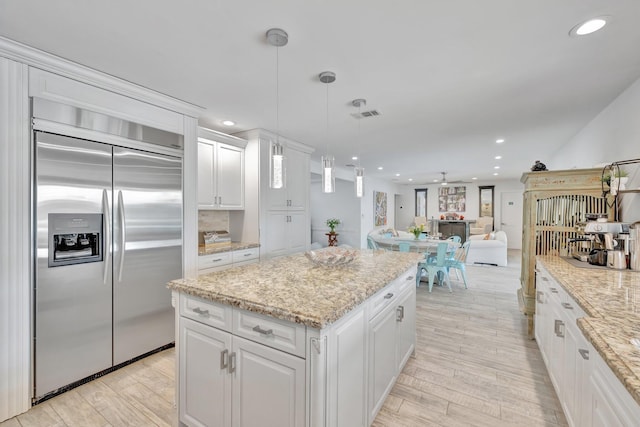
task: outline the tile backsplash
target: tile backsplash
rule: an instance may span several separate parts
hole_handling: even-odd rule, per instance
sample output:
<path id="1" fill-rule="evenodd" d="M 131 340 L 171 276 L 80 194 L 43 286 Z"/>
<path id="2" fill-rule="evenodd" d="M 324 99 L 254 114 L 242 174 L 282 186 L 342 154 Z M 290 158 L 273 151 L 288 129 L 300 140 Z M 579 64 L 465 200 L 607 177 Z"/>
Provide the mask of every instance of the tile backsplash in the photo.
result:
<path id="1" fill-rule="evenodd" d="M 220 230 L 225 230 L 229 231 L 229 211 L 219 210 L 221 211 L 213 210 L 198 210 L 198 232 Z"/>

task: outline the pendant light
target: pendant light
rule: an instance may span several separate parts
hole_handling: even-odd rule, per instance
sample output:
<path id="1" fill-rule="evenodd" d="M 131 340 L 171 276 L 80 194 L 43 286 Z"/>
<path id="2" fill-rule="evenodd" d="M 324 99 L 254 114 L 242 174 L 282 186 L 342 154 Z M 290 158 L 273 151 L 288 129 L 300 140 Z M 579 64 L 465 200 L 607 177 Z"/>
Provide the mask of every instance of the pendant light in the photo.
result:
<path id="1" fill-rule="evenodd" d="M 335 81 L 336 77 L 335 73 L 328 71 L 326 71 L 319 74 L 319 80 L 327 85 L 326 94 L 326 141 L 326 154 L 321 158 L 322 168 L 322 193 L 331 193 L 335 192 L 335 169 L 334 164 L 335 160 L 334 157 L 328 154 L 329 140 L 329 84 Z"/>
<path id="2" fill-rule="evenodd" d="M 365 99 L 356 99 L 352 101 L 352 105 L 358 108 L 358 124 L 357 147 L 358 151 L 357 156 L 357 164 L 354 168 L 354 172 L 355 174 L 354 179 L 355 193 L 357 198 L 362 198 L 364 194 L 364 168 L 362 168 L 360 163 L 361 161 L 361 145 L 360 141 L 361 137 L 360 127 L 361 113 L 361 107 L 367 104 Z"/>
<path id="3" fill-rule="evenodd" d="M 281 189 L 285 187 L 284 178 L 284 170 L 285 166 L 284 149 L 279 140 L 279 48 L 288 44 L 288 35 L 284 30 L 277 28 L 267 30 L 266 37 L 269 44 L 276 47 L 276 141 L 271 143 L 270 150 L 270 171 L 269 184 L 271 189 Z"/>

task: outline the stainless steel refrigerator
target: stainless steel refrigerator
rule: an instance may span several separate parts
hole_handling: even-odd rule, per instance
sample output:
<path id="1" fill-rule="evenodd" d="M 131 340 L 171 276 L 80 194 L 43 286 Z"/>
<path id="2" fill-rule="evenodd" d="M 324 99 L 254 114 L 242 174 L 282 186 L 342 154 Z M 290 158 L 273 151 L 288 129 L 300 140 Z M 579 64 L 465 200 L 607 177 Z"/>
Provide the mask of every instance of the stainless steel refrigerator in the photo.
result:
<path id="1" fill-rule="evenodd" d="M 36 272 L 34 295 L 34 401 L 53 393 L 66 386 L 173 342 L 174 325 L 170 291 L 165 287 L 168 281 L 182 276 L 182 159 L 177 157 L 35 130 L 35 187 Z"/>

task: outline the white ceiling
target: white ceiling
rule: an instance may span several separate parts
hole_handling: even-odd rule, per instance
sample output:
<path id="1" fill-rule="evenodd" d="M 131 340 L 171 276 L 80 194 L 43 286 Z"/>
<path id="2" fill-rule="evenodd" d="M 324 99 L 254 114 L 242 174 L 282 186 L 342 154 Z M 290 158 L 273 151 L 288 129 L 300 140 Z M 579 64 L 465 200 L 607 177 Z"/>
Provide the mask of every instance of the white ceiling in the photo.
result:
<path id="1" fill-rule="evenodd" d="M 276 26 L 289 32 L 289 44 L 279 49 L 280 134 L 315 147 L 317 157 L 328 151 L 335 156 L 337 165 L 352 163 L 351 156 L 359 154 L 367 174 L 404 182 L 413 177 L 413 184 L 428 183 L 446 171 L 450 180 L 519 178 L 538 159 L 544 162 L 552 153 L 588 123 L 640 75 L 640 1 L 636 0 L 336 0 L 121 0 L 99 1 L 75 0 L 0 0 L 0 35 L 206 108 L 199 124 L 229 133 L 258 127 L 276 131 L 276 48 L 266 42 L 265 31 Z M 568 36 L 569 30 L 579 22 L 601 14 L 614 17 L 602 31 L 580 38 Z M 366 98 L 366 108 L 380 111 L 380 117 L 357 120 L 350 115 L 359 111 L 350 104 L 354 98 Z M 318 73 L 328 70 L 337 73 L 337 81 L 329 86 L 329 123 L 327 139 L 327 85 L 319 82 Z M 221 123 L 224 118 L 236 121 L 237 125 L 226 129 Z M 495 165 L 500 165 L 498 178 L 493 176 Z M 505 143 L 497 145 L 495 139 L 504 137 Z"/>

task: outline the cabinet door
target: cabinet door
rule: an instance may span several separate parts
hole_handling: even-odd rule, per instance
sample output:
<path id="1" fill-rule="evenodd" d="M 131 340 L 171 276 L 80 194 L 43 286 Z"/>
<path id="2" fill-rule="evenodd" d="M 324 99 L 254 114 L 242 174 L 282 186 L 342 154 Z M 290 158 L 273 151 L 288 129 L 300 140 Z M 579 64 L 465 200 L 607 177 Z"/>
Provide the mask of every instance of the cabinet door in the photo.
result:
<path id="1" fill-rule="evenodd" d="M 305 360 L 238 337 L 234 337 L 233 351 L 235 355 L 235 371 L 233 375 L 233 426 L 240 427 L 258 426 L 271 427 L 301 427 L 305 425 Z"/>
<path id="2" fill-rule="evenodd" d="M 190 426 L 231 426 L 231 378 L 224 363 L 228 361 L 226 350 L 231 348 L 231 335 L 227 333 L 185 318 L 180 317 L 180 350 L 179 354 L 180 392 L 179 416 L 180 421 Z"/>
<path id="3" fill-rule="evenodd" d="M 369 424 L 372 423 L 396 380 L 397 374 L 396 347 L 396 304 L 392 304 L 370 321 L 369 330 L 369 403 L 368 407 L 369 413 Z"/>
<path id="4" fill-rule="evenodd" d="M 202 142 L 198 142 L 198 207 L 201 209 L 214 209 L 215 207 L 216 197 L 214 185 L 214 154 L 215 146 L 212 144 Z"/>
<path id="5" fill-rule="evenodd" d="M 266 223 L 265 249 L 264 253 L 268 258 L 286 255 L 288 252 L 288 222 L 289 216 L 286 211 L 269 211 L 266 215 L 267 218 Z"/>
<path id="6" fill-rule="evenodd" d="M 287 194 L 288 204 L 287 208 L 290 210 L 307 210 L 307 201 L 310 183 L 309 159 L 309 155 L 300 151 L 287 147 L 286 152 L 286 172 Z"/>
<path id="7" fill-rule="evenodd" d="M 572 323 L 568 318 L 565 336 L 564 361 L 563 371 L 564 379 L 564 389 L 563 394 L 560 398 L 566 418 L 570 426 L 585 426 L 587 421 L 582 421 L 583 410 L 586 410 L 585 400 L 590 401 L 589 390 L 589 385 L 587 380 L 590 373 L 588 344 L 575 323 L 575 318 Z"/>
<path id="8" fill-rule="evenodd" d="M 232 210 L 239 210 L 244 209 L 244 149 L 221 143 L 217 145 L 215 167 L 215 177 L 219 209 Z"/>
<path id="9" fill-rule="evenodd" d="M 555 388 L 557 395 L 561 398 L 564 387 L 563 376 L 563 366 L 565 342 L 565 338 L 566 324 L 559 305 L 551 303 L 550 308 L 550 320 L 549 324 L 551 331 L 549 346 L 549 352 L 548 356 L 549 364 L 547 367 L 549 372 L 550 378 Z M 549 301 L 553 301 L 552 297 Z"/>
<path id="10" fill-rule="evenodd" d="M 287 232 L 288 248 L 288 253 L 294 253 L 307 250 L 310 240 L 310 230 L 307 219 L 308 217 L 306 212 L 294 212 L 288 212 L 288 228 Z"/>
<path id="11" fill-rule="evenodd" d="M 410 291 L 402 295 L 396 306 L 396 320 L 398 328 L 397 336 L 398 340 L 398 350 L 397 359 L 398 365 L 397 369 L 399 373 L 413 352 L 415 347 L 416 333 L 415 319 L 416 309 L 416 294 L 415 289 L 411 289 Z"/>

